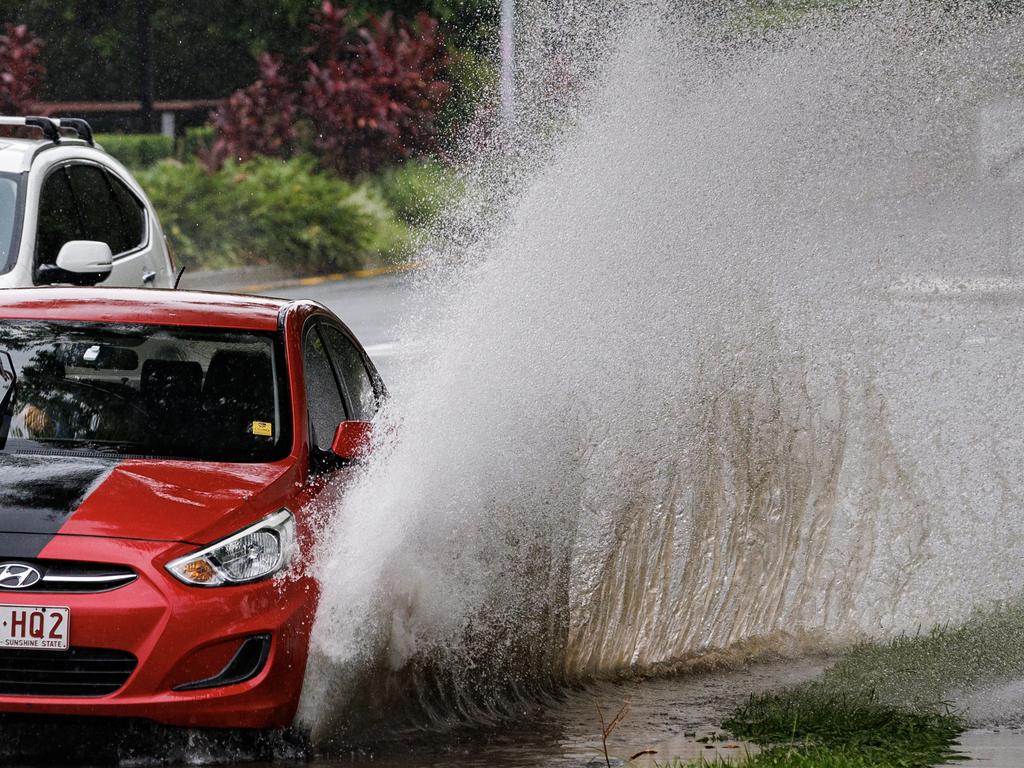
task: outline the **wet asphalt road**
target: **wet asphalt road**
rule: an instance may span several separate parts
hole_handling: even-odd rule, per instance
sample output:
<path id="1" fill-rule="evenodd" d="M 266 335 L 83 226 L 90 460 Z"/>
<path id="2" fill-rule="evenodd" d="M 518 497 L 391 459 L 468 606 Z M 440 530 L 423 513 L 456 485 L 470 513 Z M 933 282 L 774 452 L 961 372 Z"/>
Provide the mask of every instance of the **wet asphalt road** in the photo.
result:
<path id="1" fill-rule="evenodd" d="M 364 346 L 387 382 L 402 355 L 410 340 L 401 337 L 401 328 L 405 320 L 417 310 L 417 294 L 413 289 L 414 277 L 407 273 L 370 278 L 338 280 L 316 284 L 266 290 L 262 292 L 270 296 L 295 299 L 303 298 L 319 301 L 336 313 L 341 320 L 347 324 Z"/>

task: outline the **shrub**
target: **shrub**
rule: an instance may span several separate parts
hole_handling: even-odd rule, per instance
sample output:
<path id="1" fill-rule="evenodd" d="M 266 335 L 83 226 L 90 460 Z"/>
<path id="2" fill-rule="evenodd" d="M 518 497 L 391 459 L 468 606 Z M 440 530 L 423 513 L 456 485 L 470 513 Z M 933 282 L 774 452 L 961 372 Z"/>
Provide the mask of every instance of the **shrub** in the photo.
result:
<path id="1" fill-rule="evenodd" d="M 388 13 L 379 18 L 370 15 L 367 26 L 352 31 L 346 22 L 347 10 L 324 2 L 312 27 L 317 40 L 307 64 L 302 108 L 313 129 L 313 142 L 323 164 L 345 175 L 369 171 L 435 148 L 437 132 L 437 116 L 450 94 L 450 85 L 445 78 L 446 57 L 436 21 L 422 11 L 413 26 Z"/>
<path id="2" fill-rule="evenodd" d="M 439 163 L 412 160 L 382 172 L 375 181 L 383 199 L 401 220 L 413 226 L 424 226 L 435 220 L 443 209 L 452 205 L 464 193 L 461 183 L 450 169 Z"/>
<path id="3" fill-rule="evenodd" d="M 260 56 L 261 78 L 245 89 L 235 92 L 224 105 L 213 113 L 212 122 L 218 134 L 209 151 L 198 154 L 209 169 L 218 169 L 228 160 L 242 162 L 257 155 L 286 158 L 293 154 L 295 138 L 296 96 L 283 71 L 281 58 L 265 53 Z"/>
<path id="4" fill-rule="evenodd" d="M 287 163 L 261 159 L 249 164 L 228 168 L 242 207 L 243 240 L 246 250 L 254 257 L 273 257 L 276 261 L 317 270 L 361 267 L 371 246 L 375 222 L 364 206 L 350 200 L 356 189 L 344 181 L 327 175 L 314 173 L 312 163 L 302 159 Z"/>
<path id="5" fill-rule="evenodd" d="M 182 161 L 187 161 L 205 152 L 210 151 L 217 137 L 216 129 L 211 125 L 205 125 L 186 128 L 184 135 L 178 140 L 177 158 Z"/>
<path id="6" fill-rule="evenodd" d="M 236 266 L 244 263 L 239 249 L 230 236 L 228 224 L 237 213 L 230 195 L 231 189 L 221 174 L 208 172 L 196 162 L 184 164 L 167 161 L 146 170 L 137 172 L 136 178 L 146 191 L 156 209 L 165 234 L 178 262 L 192 268 L 214 268 Z"/>
<path id="7" fill-rule="evenodd" d="M 173 156 L 175 149 L 174 139 L 160 134 L 100 134 L 95 137 L 106 151 L 128 167 L 132 169 L 142 169 L 150 167 L 159 161 Z"/>
<path id="8" fill-rule="evenodd" d="M 294 85 L 290 84 L 281 59 L 265 53 L 261 56 L 261 79 L 235 94 L 210 117 L 217 134 L 210 150 L 197 152 L 209 169 L 217 169 L 228 160 L 242 162 L 256 155 L 286 158 L 295 154 L 297 143 L 304 133 L 306 146 L 318 155 L 321 166 L 351 177 L 435 149 L 440 125 L 439 115 L 452 90 L 446 78 L 447 57 L 436 21 L 423 11 L 414 24 L 397 20 L 390 12 L 381 17 L 368 16 L 366 26 L 356 28 L 348 23 L 348 10 L 324 1 L 311 27 L 316 43 L 306 51 L 308 59 L 302 63 Z"/>
<path id="9" fill-rule="evenodd" d="M 300 157 L 285 161 L 262 157 L 243 164 L 227 163 L 219 172 L 209 172 L 197 163 L 164 162 L 137 175 L 155 205 L 178 260 L 194 268 L 212 268 L 272 262 L 289 266 L 300 272 L 326 272 L 360 268 L 401 252 L 408 243 L 408 232 L 377 195 L 331 175 L 315 173 L 312 159 Z"/>
<path id="10" fill-rule="evenodd" d="M 37 90 L 45 73 L 45 69 L 39 59 L 43 43 L 30 32 L 26 25 L 6 24 L 4 33 L 0 37 L 0 114 L 13 115 L 30 114 Z"/>
<path id="11" fill-rule="evenodd" d="M 496 92 L 499 84 L 499 69 L 492 57 L 469 50 L 463 49 L 450 51 L 447 62 L 446 73 L 452 87 L 451 94 L 437 118 L 438 132 L 443 145 L 444 139 L 457 137 L 463 127 L 471 124 L 478 116 L 482 105 L 486 103 L 488 95 Z"/>

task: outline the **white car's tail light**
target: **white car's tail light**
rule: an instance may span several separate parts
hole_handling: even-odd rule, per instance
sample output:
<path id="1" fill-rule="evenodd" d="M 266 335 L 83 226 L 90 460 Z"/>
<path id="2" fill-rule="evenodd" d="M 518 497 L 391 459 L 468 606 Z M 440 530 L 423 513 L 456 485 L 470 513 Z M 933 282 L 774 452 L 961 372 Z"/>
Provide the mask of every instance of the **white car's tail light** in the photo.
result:
<path id="1" fill-rule="evenodd" d="M 171 562 L 166 567 L 171 574 L 186 584 L 207 587 L 248 583 L 269 577 L 287 567 L 293 557 L 296 547 L 294 518 L 286 508 L 261 521 L 209 546 Z"/>

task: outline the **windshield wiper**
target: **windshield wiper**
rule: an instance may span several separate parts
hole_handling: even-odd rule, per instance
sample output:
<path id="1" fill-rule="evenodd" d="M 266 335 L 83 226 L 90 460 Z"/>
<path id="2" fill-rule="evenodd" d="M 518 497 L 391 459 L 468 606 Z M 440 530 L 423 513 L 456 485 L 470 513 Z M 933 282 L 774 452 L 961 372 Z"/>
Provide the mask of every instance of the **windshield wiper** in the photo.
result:
<path id="1" fill-rule="evenodd" d="M 136 455 L 147 453 L 139 449 L 146 447 L 143 443 L 90 439 L 80 439 L 60 437 L 32 438 L 32 441 L 48 448 L 71 453 L 86 452 L 107 455 L 123 455 L 127 454 Z"/>

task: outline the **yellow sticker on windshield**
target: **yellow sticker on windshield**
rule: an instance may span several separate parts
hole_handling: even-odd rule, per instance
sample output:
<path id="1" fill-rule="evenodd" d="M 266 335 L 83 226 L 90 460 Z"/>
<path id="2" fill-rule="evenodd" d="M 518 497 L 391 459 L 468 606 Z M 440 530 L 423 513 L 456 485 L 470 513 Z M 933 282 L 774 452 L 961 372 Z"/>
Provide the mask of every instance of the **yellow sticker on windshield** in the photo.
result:
<path id="1" fill-rule="evenodd" d="M 273 433 L 273 426 L 271 422 L 257 421 L 252 421 L 252 434 L 256 436 L 272 437 Z"/>

